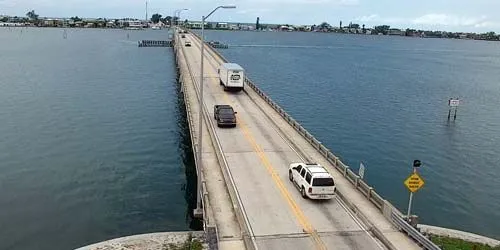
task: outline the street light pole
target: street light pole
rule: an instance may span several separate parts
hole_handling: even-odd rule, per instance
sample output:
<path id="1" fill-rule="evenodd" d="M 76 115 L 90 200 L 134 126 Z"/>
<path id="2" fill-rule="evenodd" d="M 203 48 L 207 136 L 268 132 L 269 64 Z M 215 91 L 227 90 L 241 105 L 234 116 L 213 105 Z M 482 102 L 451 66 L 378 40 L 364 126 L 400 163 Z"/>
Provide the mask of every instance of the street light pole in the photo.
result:
<path id="1" fill-rule="evenodd" d="M 171 26 L 173 26 L 174 20 L 176 16 L 179 16 L 178 19 L 180 19 L 180 14 L 181 12 L 185 10 L 190 10 L 188 9 L 178 9 L 174 11 L 174 15 L 172 17 L 171 22 Z"/>
<path id="2" fill-rule="evenodd" d="M 203 129 L 202 131 L 203 126 L 202 125 L 204 121 L 202 113 L 203 111 L 203 94 L 204 96 L 203 88 L 204 84 L 203 80 L 204 70 L 204 46 L 205 48 L 204 39 L 204 28 L 205 20 L 217 10 L 220 8 L 230 9 L 228 8 L 237 8 L 233 5 L 227 5 L 225 6 L 219 6 L 214 9 L 206 16 L 202 16 L 201 29 L 201 56 L 200 62 L 201 66 L 200 71 L 200 78 L 199 82 L 200 86 L 200 90 L 199 105 L 200 103 L 199 112 L 198 145 L 197 158 L 197 162 L 199 165 L 199 173 L 197 173 L 197 183 L 198 187 L 197 198 L 197 207 L 194 213 L 196 215 L 202 215 L 201 205 L 201 174 L 203 167 L 201 156 L 202 150 L 202 141 Z"/>

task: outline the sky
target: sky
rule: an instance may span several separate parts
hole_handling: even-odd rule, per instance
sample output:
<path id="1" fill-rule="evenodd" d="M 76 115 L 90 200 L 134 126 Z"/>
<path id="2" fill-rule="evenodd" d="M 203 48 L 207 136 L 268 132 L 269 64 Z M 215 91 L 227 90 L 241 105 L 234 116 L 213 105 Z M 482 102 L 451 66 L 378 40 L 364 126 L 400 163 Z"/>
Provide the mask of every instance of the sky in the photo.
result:
<path id="1" fill-rule="evenodd" d="M 342 20 L 344 26 L 350 22 L 364 24 L 368 27 L 383 24 L 396 28 L 410 28 L 430 30 L 462 31 L 467 32 L 481 32 L 494 31 L 500 34 L 500 0 L 148 0 L 148 10 L 149 16 L 157 12 L 164 16 L 173 15 L 175 10 L 185 8 L 190 9 L 182 12 L 181 19 L 198 20 L 219 5 L 236 5 L 237 9 L 220 9 L 211 16 L 207 21 L 221 21 L 254 23 L 259 16 L 261 23 L 290 24 L 319 24 L 325 21 L 337 27 Z M 126 17 L 145 18 L 146 0 L 0 0 L 0 15 L 13 15 L 24 16 L 29 10 L 33 10 L 42 17 L 72 17 L 70 16 L 117 18 Z"/>

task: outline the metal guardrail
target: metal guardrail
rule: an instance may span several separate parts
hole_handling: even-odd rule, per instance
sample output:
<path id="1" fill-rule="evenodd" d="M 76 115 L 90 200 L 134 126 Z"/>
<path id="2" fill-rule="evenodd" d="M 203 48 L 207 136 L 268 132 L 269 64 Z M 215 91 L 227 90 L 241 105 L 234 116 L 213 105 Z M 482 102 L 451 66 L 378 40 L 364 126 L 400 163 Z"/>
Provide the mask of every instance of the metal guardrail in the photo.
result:
<path id="1" fill-rule="evenodd" d="M 215 152 L 218 160 L 221 165 L 222 169 L 223 177 L 228 188 L 229 193 L 238 222 L 240 225 L 241 233 L 246 249 L 253 250 L 257 250 L 258 248 L 253 235 L 248 218 L 245 211 L 240 197 L 235 184 L 226 159 L 223 154 L 222 147 L 215 131 L 215 127 L 211 119 L 208 109 L 204 103 L 200 112 L 203 112 L 204 118 L 208 127 L 211 132 L 209 134 L 212 140 L 212 142 L 216 148 Z M 195 91 L 199 101 L 199 92 L 198 87 L 195 83 L 194 75 L 192 73 L 190 65 L 186 63 L 187 67 L 193 83 Z M 187 59 L 184 53 L 182 53 L 186 61 L 187 63 Z M 178 39 L 177 34 L 175 39 Z M 175 47 L 177 50 L 179 49 Z"/>
<path id="2" fill-rule="evenodd" d="M 403 219 L 402 215 L 398 214 L 396 211 L 392 211 L 391 218 L 394 223 L 400 228 L 398 229 L 405 231 L 411 237 L 421 244 L 425 249 L 432 250 L 440 250 L 440 248 L 426 237 L 420 233 L 417 229 L 410 225 Z"/>
<path id="3" fill-rule="evenodd" d="M 284 110 L 247 77 L 245 79 L 246 85 L 250 87 L 276 111 L 285 120 L 301 135 L 320 153 L 348 180 L 373 204 L 377 207 L 392 224 L 406 233 L 420 244 L 430 250 L 439 249 L 435 244 L 406 222 L 403 218 L 401 213 L 391 204 L 376 193 L 374 188 L 370 186 L 356 174 L 326 147 L 310 133 L 299 123 Z M 216 50 L 207 46 L 208 47 L 207 51 L 215 54 L 225 62 L 229 62 L 225 57 Z M 392 213 L 388 214 L 383 211 L 389 208 Z M 200 39 L 199 35 L 191 31 L 189 32 Z M 404 227 L 400 226 L 402 220 L 407 226 Z M 427 246 L 434 246 L 438 248 L 427 248 Z M 377 230 L 373 231 L 377 235 Z M 382 237 L 383 237 L 382 233 L 378 233 Z M 397 216 L 399 219 L 395 219 Z"/>

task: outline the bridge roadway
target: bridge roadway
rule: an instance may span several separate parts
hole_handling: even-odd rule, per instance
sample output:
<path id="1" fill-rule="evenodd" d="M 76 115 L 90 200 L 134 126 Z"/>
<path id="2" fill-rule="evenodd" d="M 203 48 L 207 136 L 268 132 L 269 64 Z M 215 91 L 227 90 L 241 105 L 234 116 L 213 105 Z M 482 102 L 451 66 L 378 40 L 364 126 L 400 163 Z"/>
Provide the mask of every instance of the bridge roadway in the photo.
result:
<path id="1" fill-rule="evenodd" d="M 227 162 L 251 229 L 250 234 L 254 236 L 259 249 L 387 249 L 367 228 L 339 197 L 328 201 L 315 201 L 302 198 L 299 192 L 288 179 L 288 165 L 292 162 L 314 161 L 309 153 L 291 143 L 278 127 L 279 125 L 266 114 L 258 102 L 246 92 L 224 92 L 218 81 L 217 67 L 224 61 L 205 46 L 204 77 L 204 102 L 213 118 L 213 104 L 231 104 L 237 113 L 238 124 L 236 128 L 215 128 L 216 136 L 221 143 L 223 154 Z M 191 34 L 186 34 L 186 38 L 177 37 L 181 42 L 183 52 L 199 90 L 200 49 L 201 43 L 198 38 Z M 392 238 L 400 242 L 395 246 L 404 246 L 404 249 L 420 249 L 402 234 Z M 192 47 L 184 47 L 184 40 L 191 40 Z M 219 227 L 225 226 L 218 222 Z M 206 149 L 202 151 L 204 157 Z M 209 122 L 215 123 L 212 118 Z"/>

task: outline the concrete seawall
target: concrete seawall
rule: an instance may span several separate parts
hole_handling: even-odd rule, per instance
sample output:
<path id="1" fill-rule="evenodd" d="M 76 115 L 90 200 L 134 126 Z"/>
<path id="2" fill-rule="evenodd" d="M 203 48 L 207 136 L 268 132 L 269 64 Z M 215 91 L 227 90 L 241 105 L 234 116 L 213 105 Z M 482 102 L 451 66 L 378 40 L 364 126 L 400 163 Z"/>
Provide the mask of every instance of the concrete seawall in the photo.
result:
<path id="1" fill-rule="evenodd" d="M 128 236 L 114 239 L 78 248 L 75 250 L 121 250 L 125 249 L 130 250 L 136 249 L 159 250 L 169 249 L 166 247 L 170 244 L 181 245 L 186 242 L 192 237 L 193 240 L 204 241 L 204 231 L 192 231 L 190 232 L 165 232 L 144 234 Z M 204 244 L 204 249 L 208 249 L 208 245 Z"/>
<path id="2" fill-rule="evenodd" d="M 418 227 L 422 233 L 430 235 L 443 236 L 460 239 L 471 242 L 485 244 L 494 247 L 500 246 L 500 241 L 498 240 L 483 236 L 468 232 L 452 229 L 434 226 L 420 224 Z"/>

